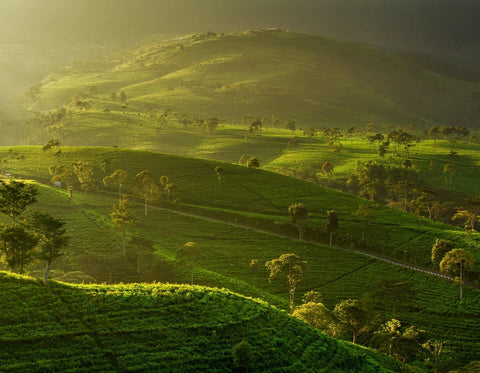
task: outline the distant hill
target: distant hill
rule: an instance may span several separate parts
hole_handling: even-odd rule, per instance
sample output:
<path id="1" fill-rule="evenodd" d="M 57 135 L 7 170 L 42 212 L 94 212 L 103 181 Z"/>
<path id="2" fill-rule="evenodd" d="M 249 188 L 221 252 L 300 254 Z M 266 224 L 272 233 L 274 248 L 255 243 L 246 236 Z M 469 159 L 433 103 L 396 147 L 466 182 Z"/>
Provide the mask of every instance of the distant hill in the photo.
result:
<path id="1" fill-rule="evenodd" d="M 74 371 L 79 372 L 161 371 L 166 372 L 237 372 L 232 356 L 233 347 L 243 340 L 250 344 L 251 356 L 248 368 L 253 372 L 281 371 L 286 372 L 315 371 L 344 372 L 394 372 L 399 370 L 399 364 L 392 359 L 375 351 L 334 340 L 267 304 L 242 297 L 227 291 L 193 286 L 132 284 L 115 286 L 89 285 L 67 285 L 52 282 L 49 287 L 44 287 L 37 281 L 0 272 L 0 292 L 2 300 L 2 313 L 0 317 L 0 371 L 6 372 Z"/>
<path id="2" fill-rule="evenodd" d="M 132 123 L 144 120 L 155 110 L 171 110 L 179 115 L 185 114 L 191 117 L 207 118 L 216 116 L 222 121 L 239 121 L 246 115 L 272 120 L 272 116 L 284 123 L 289 119 L 297 122 L 297 127 L 316 126 L 363 126 L 370 122 L 395 125 L 404 124 L 428 125 L 441 123 L 476 127 L 480 126 L 480 107 L 478 103 L 480 84 L 473 75 L 469 82 L 468 73 L 443 71 L 443 76 L 436 68 L 375 49 L 366 45 L 327 39 L 317 36 L 274 30 L 260 30 L 235 34 L 217 35 L 213 33 L 167 39 L 153 37 L 133 47 L 102 58 L 75 64 L 47 77 L 21 100 L 17 101 L 17 110 L 33 113 L 50 111 L 64 108 L 73 115 L 61 125 L 65 136 L 74 131 L 76 143 L 89 144 L 88 138 L 81 141 L 85 115 L 89 115 L 89 126 L 96 128 L 96 135 L 110 134 L 109 138 L 115 141 L 114 127 L 126 115 L 132 115 Z M 119 95 L 123 90 L 127 99 L 122 103 Z"/>

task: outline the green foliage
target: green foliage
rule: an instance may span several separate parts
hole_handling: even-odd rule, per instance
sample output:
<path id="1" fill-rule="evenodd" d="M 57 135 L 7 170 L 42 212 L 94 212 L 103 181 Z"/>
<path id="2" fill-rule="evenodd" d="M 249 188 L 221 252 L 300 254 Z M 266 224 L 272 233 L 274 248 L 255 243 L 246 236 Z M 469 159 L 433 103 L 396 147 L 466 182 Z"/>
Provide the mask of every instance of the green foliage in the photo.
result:
<path id="1" fill-rule="evenodd" d="M 445 256 L 446 253 L 454 249 L 454 247 L 451 241 L 450 240 L 440 239 L 436 239 L 434 244 L 432 248 L 432 252 L 431 259 L 434 264 L 438 266 L 440 265 L 440 263 Z"/>
<path id="2" fill-rule="evenodd" d="M 308 223 L 308 211 L 306 207 L 303 203 L 299 202 L 300 203 L 295 203 L 289 206 L 288 210 L 288 214 L 292 222 L 292 224 L 296 226 L 299 232 L 299 239 L 302 240 L 305 231 Z"/>
<path id="3" fill-rule="evenodd" d="M 38 191 L 34 184 L 27 184 L 13 180 L 9 182 L 6 182 L 0 179 L 0 213 L 8 215 L 11 219 L 11 223 L 15 224 L 18 218 L 25 210 L 29 206 L 35 203 Z"/>
<path id="4" fill-rule="evenodd" d="M 383 357 L 373 350 L 361 349 L 327 337 L 266 303 L 246 298 L 225 290 L 185 285 L 137 284 L 111 286 L 99 285 L 64 285 L 52 281 L 49 288 L 30 278 L 9 275 L 0 271 L 0 296 L 2 300 L 0 370 L 4 372 L 14 371 L 35 372 L 39 370 L 60 371 L 118 371 L 120 366 L 125 371 L 216 371 L 229 372 L 236 371 L 232 359 L 243 371 L 249 367 L 255 371 L 289 371 L 294 365 L 297 371 L 315 370 L 339 371 L 349 366 L 359 372 L 395 372 L 397 365 L 395 361 Z"/>
<path id="5" fill-rule="evenodd" d="M 25 273 L 25 269 L 34 259 L 34 252 L 38 242 L 38 238 L 33 234 L 27 231 L 25 228 L 17 226 L 13 226 L 4 229 L 0 232 L 1 250 L 3 254 L 2 259 L 8 267 L 12 270 L 21 274 Z"/>
<path id="6" fill-rule="evenodd" d="M 302 279 L 304 268 L 307 262 L 297 255 L 292 253 L 288 254 L 282 254 L 279 258 L 268 261 L 265 265 L 269 272 L 269 281 L 279 276 L 285 277 L 289 288 L 290 302 L 290 313 L 293 313 L 294 307 L 294 296 L 297 285 Z"/>

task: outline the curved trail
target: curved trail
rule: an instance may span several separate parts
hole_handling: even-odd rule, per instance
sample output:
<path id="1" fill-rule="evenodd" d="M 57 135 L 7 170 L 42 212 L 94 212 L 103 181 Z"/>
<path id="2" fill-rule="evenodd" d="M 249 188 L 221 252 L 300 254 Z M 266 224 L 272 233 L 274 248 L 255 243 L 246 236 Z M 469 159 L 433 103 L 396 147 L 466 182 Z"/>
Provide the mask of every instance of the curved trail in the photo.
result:
<path id="1" fill-rule="evenodd" d="M 256 228 L 241 224 L 229 222 L 224 220 L 199 215 L 163 207 L 149 206 L 149 209 L 171 212 L 176 214 L 218 223 L 220 223 L 236 227 L 246 229 L 260 233 L 291 240 L 297 242 L 303 242 L 325 246 L 315 241 L 307 240 L 300 241 L 296 238 Z M 341 250 L 365 256 L 397 266 L 403 268 L 405 268 L 433 276 L 454 282 L 456 281 L 454 277 L 438 272 L 426 269 L 410 264 L 402 263 L 380 255 L 354 249 L 334 245 L 333 247 Z M 464 282 L 464 285 L 477 289 L 480 289 L 480 285 L 468 282 Z"/>

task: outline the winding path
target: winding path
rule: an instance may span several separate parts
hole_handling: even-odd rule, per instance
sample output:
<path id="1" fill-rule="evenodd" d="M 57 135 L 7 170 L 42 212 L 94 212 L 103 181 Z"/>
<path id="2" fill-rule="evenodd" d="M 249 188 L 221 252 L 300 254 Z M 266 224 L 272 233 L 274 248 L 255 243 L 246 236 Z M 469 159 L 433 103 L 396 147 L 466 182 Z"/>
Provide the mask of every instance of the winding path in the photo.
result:
<path id="1" fill-rule="evenodd" d="M 338 246 L 332 246 L 338 249 L 365 256 L 400 267 L 423 273 L 447 280 L 454 282 L 456 281 L 454 277 L 441 273 L 410 264 L 404 263 L 376 254 L 364 251 Z M 250 226 L 205 216 L 185 212 L 178 210 L 163 207 L 153 206 L 149 206 L 150 209 L 165 211 L 188 217 L 224 224 L 253 231 L 260 233 L 291 240 L 299 243 L 298 239 L 289 236 L 271 232 L 266 230 L 255 228 Z M 480 285 L 469 282 L 464 282 L 464 285 L 477 289 L 480 289 Z M 315 241 L 309 240 L 304 240 L 301 242 L 305 242 L 318 245 L 322 245 Z"/>

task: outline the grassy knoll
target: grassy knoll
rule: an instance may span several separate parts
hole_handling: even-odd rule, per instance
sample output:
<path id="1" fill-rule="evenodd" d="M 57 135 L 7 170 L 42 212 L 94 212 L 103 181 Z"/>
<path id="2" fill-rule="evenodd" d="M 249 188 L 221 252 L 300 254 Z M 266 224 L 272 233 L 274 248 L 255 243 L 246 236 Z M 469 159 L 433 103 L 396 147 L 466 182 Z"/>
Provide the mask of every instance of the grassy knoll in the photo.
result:
<path id="1" fill-rule="evenodd" d="M 225 372 L 236 370 L 232 357 L 232 348 L 244 339 L 251 345 L 252 352 L 251 371 L 278 371 L 293 372 L 324 369 L 333 372 L 392 372 L 400 369 L 396 362 L 374 351 L 333 340 L 265 303 L 251 300 L 227 291 L 192 286 L 135 284 L 111 286 L 93 285 L 67 285 L 52 282 L 48 288 L 31 279 L 16 277 L 0 272 L 0 291 L 3 306 L 0 318 L 0 371 L 8 372 L 74 371 L 78 372 L 159 371 L 177 372 L 194 371 Z"/>

